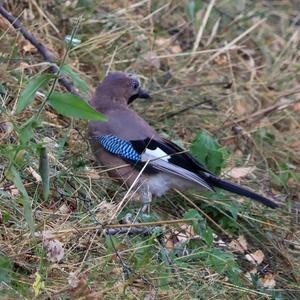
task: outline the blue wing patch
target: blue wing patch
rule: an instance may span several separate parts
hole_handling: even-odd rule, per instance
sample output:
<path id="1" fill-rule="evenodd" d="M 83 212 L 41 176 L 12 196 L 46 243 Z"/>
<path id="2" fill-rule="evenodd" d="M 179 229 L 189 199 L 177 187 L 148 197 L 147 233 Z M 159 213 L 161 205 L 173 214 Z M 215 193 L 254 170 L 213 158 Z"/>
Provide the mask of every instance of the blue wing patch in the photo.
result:
<path id="1" fill-rule="evenodd" d="M 141 154 L 136 151 L 130 142 L 120 138 L 113 135 L 106 135 L 104 136 L 98 137 L 98 142 L 102 145 L 104 149 L 112 153 L 120 156 L 126 159 L 137 161 L 141 160 Z"/>

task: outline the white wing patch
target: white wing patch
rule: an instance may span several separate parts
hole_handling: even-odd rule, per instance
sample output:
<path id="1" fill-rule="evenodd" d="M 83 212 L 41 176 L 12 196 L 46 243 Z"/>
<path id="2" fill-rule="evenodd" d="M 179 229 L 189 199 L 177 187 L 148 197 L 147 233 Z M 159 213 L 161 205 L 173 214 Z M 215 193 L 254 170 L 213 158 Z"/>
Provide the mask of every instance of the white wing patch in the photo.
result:
<path id="1" fill-rule="evenodd" d="M 157 148 L 153 150 L 149 149 L 145 149 L 147 150 L 142 154 L 142 160 L 146 160 L 157 159 L 161 159 L 168 162 L 168 161 L 170 158 L 170 156 L 161 149 L 157 147 Z"/>
<path id="2" fill-rule="evenodd" d="M 169 173 L 170 174 L 176 175 L 187 180 L 194 182 L 210 190 L 212 190 L 212 189 L 207 182 L 195 173 L 192 172 L 186 169 L 175 164 L 170 163 L 169 160 L 171 157 L 161 149 L 159 148 L 154 149 L 156 150 L 146 149 L 146 150 L 142 155 L 142 161 L 149 161 L 149 164 L 154 167 L 158 170 Z"/>

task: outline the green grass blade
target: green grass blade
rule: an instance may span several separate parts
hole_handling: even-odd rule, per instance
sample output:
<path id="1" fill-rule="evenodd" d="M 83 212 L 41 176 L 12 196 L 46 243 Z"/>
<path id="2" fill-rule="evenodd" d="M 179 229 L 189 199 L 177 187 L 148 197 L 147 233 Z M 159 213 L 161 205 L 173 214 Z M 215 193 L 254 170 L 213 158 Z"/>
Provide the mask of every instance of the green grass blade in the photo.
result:
<path id="1" fill-rule="evenodd" d="M 49 162 L 48 158 L 47 149 L 44 147 L 42 147 L 40 151 L 39 168 L 39 172 L 41 176 L 42 180 L 43 195 L 45 200 L 47 200 L 49 195 L 50 187 L 49 167 Z"/>
<path id="2" fill-rule="evenodd" d="M 22 182 L 22 180 L 19 173 L 16 168 L 12 165 L 11 165 L 6 174 L 7 178 L 13 182 L 22 195 L 23 197 L 24 216 L 32 235 L 34 232 L 34 222 L 32 210 L 31 203 L 29 196 Z"/>
<path id="3" fill-rule="evenodd" d="M 83 93 L 88 93 L 89 91 L 89 87 L 88 83 L 84 80 L 80 78 L 80 74 L 73 70 L 71 66 L 69 65 L 65 65 L 61 68 L 61 72 L 66 74 L 71 77 L 72 81 L 73 81 L 75 86 L 80 89 Z"/>
<path id="4" fill-rule="evenodd" d="M 49 81 L 49 80 L 55 76 L 54 74 L 43 74 L 37 76 L 30 80 L 26 87 L 25 88 L 21 93 L 17 104 L 16 111 L 18 114 L 34 101 L 34 99 L 35 95 L 38 90 L 46 85 Z"/>

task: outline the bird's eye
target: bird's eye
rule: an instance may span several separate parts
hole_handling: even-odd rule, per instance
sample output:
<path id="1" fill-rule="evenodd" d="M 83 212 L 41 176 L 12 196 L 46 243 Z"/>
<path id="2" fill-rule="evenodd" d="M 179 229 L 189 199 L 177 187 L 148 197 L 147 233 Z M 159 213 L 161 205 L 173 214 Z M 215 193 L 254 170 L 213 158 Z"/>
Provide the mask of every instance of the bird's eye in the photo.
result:
<path id="1" fill-rule="evenodd" d="M 132 83 L 133 90 L 134 88 L 135 90 L 139 88 L 139 82 L 137 80 L 133 80 Z"/>

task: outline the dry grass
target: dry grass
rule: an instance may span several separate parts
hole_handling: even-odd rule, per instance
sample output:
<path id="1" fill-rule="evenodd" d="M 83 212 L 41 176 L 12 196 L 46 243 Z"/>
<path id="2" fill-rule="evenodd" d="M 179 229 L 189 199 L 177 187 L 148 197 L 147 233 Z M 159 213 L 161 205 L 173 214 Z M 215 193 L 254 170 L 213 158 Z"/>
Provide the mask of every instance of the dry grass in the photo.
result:
<path id="1" fill-rule="evenodd" d="M 20 139 L 17 130 L 31 116 L 37 112 L 41 103 L 39 99 L 22 113 L 16 114 L 15 109 L 19 94 L 33 75 L 44 72 L 48 66 L 21 35 L 0 18 L 1 96 L 3 111 L 1 115 L 1 151 L 0 166 L 2 173 L 0 187 L 0 271 L 3 267 L 2 287 L 3 299 L 32 299 L 36 289 L 39 299 L 228 299 L 236 298 L 249 299 L 299 299 L 299 256 L 300 234 L 299 220 L 300 174 L 300 152 L 299 11 L 298 1 L 195 1 L 204 5 L 195 9 L 194 21 L 189 17 L 188 6 L 192 1 L 101 1 L 77 0 L 64 2 L 27 0 L 17 3 L 9 1 L 8 9 L 59 58 L 63 57 L 65 46 L 64 37 L 70 34 L 78 18 L 82 17 L 77 35 L 81 43 L 71 49 L 67 61 L 93 89 L 109 70 L 134 70 L 140 74 L 145 85 L 153 94 L 154 101 L 135 103 L 136 110 L 162 133 L 187 147 L 200 130 L 205 129 L 214 135 L 230 154 L 224 174 L 236 166 L 256 166 L 255 170 L 239 181 L 275 198 L 281 205 L 280 209 L 272 211 L 246 200 L 239 205 L 237 221 L 230 216 L 224 224 L 224 215 L 239 198 L 229 203 L 230 195 L 204 196 L 197 193 L 170 194 L 171 203 L 160 198 L 153 206 L 153 212 L 161 220 L 174 220 L 183 218 L 183 212 L 195 206 L 219 236 L 246 236 L 250 253 L 260 248 L 266 257 L 252 281 L 245 278 L 244 274 L 252 268 L 242 254 L 233 256 L 241 271 L 242 284 L 234 283 L 200 256 L 183 256 L 180 248 L 174 255 L 176 244 L 168 250 L 158 235 L 142 236 L 104 236 L 100 225 L 106 222 L 117 223 L 113 213 L 126 191 L 113 183 L 95 164 L 85 137 L 86 121 L 74 121 L 59 115 L 49 107 L 44 110 L 41 124 L 35 131 L 33 140 L 14 157 L 32 204 L 36 231 L 51 231 L 64 246 L 64 259 L 59 263 L 48 262 L 47 248 L 41 239 L 30 235 L 24 216 L 20 193 L 5 174 Z M 39 179 L 34 172 L 38 172 L 39 159 L 35 144 L 47 143 L 50 164 L 51 190 L 49 200 L 43 200 Z M 264 280 L 266 274 L 273 275 L 277 288 L 270 290 L 258 285 L 259 278 Z M 180 222 L 163 226 L 161 230 L 164 236 L 181 228 Z M 126 207 L 122 213 L 133 212 L 134 203 Z M 203 245 L 198 251 L 208 251 Z M 12 131 L 6 126 L 14 126 Z"/>

